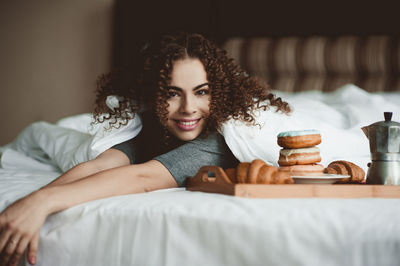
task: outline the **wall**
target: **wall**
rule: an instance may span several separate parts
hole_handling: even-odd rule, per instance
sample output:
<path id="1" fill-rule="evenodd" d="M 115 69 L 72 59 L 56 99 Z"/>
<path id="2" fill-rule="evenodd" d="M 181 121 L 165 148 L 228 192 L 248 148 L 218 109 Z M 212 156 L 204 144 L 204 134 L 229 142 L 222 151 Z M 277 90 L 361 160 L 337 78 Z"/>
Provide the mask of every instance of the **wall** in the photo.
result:
<path id="1" fill-rule="evenodd" d="M 39 120 L 54 122 L 63 117 L 93 110 L 95 80 L 99 74 L 109 71 L 111 62 L 113 0 L 4 0 L 0 3 L 0 114 L 0 146 L 10 142 L 21 130 L 32 122 Z"/>

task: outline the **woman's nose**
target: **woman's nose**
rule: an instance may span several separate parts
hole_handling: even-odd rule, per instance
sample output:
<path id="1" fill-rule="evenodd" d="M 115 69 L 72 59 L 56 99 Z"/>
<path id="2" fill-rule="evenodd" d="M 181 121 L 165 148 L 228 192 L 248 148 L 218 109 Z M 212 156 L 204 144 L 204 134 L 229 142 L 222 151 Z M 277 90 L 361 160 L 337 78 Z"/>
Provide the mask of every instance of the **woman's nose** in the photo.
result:
<path id="1" fill-rule="evenodd" d="M 194 98 L 189 95 L 190 96 L 183 97 L 180 106 L 180 111 L 183 113 L 187 113 L 192 114 L 190 113 L 195 113 L 197 109 L 196 106 L 196 102 Z"/>

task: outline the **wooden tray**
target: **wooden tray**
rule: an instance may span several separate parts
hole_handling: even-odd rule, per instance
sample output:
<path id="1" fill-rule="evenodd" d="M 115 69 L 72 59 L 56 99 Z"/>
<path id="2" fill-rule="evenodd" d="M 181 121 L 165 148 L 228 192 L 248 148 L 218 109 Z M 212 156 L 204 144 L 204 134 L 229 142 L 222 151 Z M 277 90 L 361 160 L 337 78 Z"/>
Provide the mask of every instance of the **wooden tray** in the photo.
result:
<path id="1" fill-rule="evenodd" d="M 392 198 L 400 198 L 400 186 L 377 185 L 357 184 L 321 184 L 317 185 L 311 184 L 288 184 L 284 185 L 268 184 L 233 184 L 226 174 L 223 169 L 217 166 L 203 166 L 193 178 L 188 178 L 186 186 L 188 191 L 198 191 L 216 193 L 243 197 L 256 198 L 308 198 L 312 197 L 333 198 L 354 198 L 369 197 Z M 214 173 L 214 177 L 210 177 L 210 173 Z"/>

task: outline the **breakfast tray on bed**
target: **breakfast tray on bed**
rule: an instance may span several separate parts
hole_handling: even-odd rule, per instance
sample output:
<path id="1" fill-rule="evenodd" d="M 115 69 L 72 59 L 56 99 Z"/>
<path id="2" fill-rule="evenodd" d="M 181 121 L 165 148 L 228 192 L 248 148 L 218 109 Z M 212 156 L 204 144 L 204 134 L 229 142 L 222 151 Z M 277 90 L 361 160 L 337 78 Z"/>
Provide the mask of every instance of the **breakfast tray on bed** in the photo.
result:
<path id="1" fill-rule="evenodd" d="M 243 197 L 256 198 L 309 198 L 313 197 L 332 198 L 357 198 L 368 197 L 391 198 L 400 198 L 400 186 L 378 185 L 356 184 L 287 184 L 283 185 L 271 184 L 246 184 L 248 183 L 233 184 L 228 177 L 222 168 L 215 166 L 203 166 L 193 178 L 187 178 L 186 189 L 190 191 L 198 191 L 216 193 Z M 213 176 L 209 175 L 213 172 Z"/>

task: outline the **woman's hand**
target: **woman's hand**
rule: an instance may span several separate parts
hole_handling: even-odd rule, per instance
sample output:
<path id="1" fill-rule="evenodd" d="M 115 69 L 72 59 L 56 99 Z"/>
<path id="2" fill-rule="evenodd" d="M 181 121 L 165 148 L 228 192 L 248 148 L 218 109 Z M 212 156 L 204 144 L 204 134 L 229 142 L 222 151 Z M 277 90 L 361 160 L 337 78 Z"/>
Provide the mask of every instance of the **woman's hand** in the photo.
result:
<path id="1" fill-rule="evenodd" d="M 0 265 L 16 265 L 28 245 L 28 259 L 29 263 L 34 264 L 36 263 L 36 254 L 39 238 L 40 229 L 44 222 L 48 214 L 46 210 L 44 198 L 40 194 L 35 192 L 17 201 L 5 209 L 0 215 Z"/>
<path id="2" fill-rule="evenodd" d="M 0 264 L 15 265 L 26 248 L 29 244 L 28 257 L 29 263 L 34 263 L 36 258 L 36 249 L 38 241 L 38 233 L 46 218 L 49 214 L 61 211 L 76 205 L 93 200 L 120 195 L 125 195 L 135 193 L 141 193 L 160 189 L 177 187 L 177 183 L 167 168 L 161 162 L 154 160 L 141 164 L 121 166 L 99 172 L 84 178 L 79 179 L 69 183 L 54 184 L 41 189 L 17 201 L 4 210 L 0 215 Z"/>

